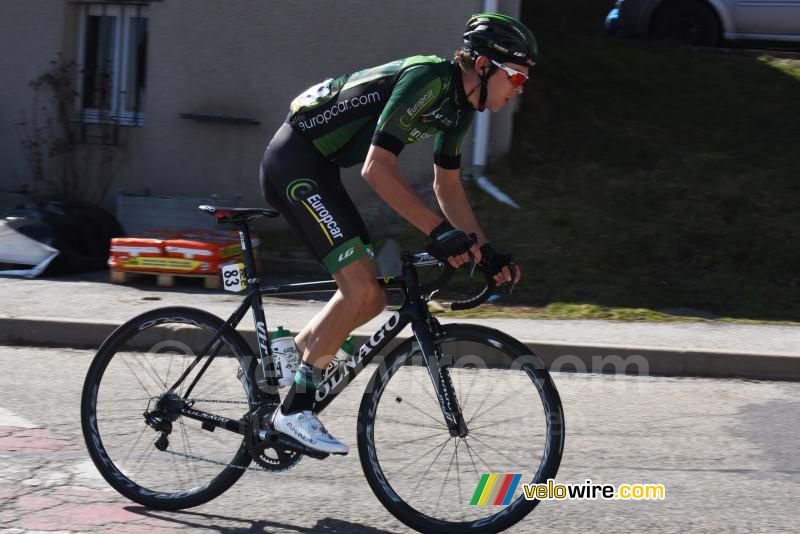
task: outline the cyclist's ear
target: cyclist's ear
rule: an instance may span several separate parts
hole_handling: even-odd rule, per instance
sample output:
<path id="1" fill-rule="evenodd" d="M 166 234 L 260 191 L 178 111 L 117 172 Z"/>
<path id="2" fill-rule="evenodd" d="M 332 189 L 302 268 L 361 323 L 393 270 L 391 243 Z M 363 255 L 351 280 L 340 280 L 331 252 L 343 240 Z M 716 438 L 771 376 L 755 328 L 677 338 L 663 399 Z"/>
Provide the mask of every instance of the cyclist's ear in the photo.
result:
<path id="1" fill-rule="evenodd" d="M 487 56 L 479 56 L 476 60 L 476 70 L 479 70 L 481 74 L 486 74 L 490 61 Z"/>

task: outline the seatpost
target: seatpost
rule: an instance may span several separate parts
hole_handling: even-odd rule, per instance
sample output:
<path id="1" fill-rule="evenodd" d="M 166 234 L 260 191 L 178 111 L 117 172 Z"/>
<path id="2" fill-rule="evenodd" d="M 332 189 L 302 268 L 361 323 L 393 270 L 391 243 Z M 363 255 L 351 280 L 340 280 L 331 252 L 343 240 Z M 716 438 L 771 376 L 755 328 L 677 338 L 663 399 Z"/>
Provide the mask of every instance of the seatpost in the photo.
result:
<path id="1" fill-rule="evenodd" d="M 243 252 L 243 258 L 244 260 L 248 287 L 257 286 L 259 283 L 259 279 L 257 271 L 255 267 L 255 262 L 252 250 L 252 245 L 249 227 L 247 223 L 243 223 L 234 225 L 240 236 L 241 247 Z"/>

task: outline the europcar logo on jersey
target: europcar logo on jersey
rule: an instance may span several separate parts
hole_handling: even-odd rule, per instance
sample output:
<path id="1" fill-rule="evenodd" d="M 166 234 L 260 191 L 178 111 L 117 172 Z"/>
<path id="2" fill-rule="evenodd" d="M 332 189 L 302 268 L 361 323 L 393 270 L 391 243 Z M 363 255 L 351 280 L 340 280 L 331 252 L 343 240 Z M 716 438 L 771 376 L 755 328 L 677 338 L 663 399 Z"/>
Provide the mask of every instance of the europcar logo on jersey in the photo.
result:
<path id="1" fill-rule="evenodd" d="M 483 474 L 480 479 L 469 505 L 507 505 L 511 503 L 515 492 L 521 478 L 521 474 Z"/>
<path id="2" fill-rule="evenodd" d="M 286 191 L 286 197 L 294 203 L 298 201 L 312 190 L 317 188 L 317 184 L 314 180 L 306 179 L 297 179 L 288 184 Z"/>
<path id="3" fill-rule="evenodd" d="M 433 89 L 429 89 L 426 93 L 421 96 L 415 104 L 406 110 L 407 115 L 412 118 L 432 99 L 433 95 Z"/>
<path id="4" fill-rule="evenodd" d="M 433 89 L 431 88 L 416 101 L 414 105 L 406 109 L 406 113 L 400 117 L 399 122 L 402 127 L 409 130 L 412 126 L 411 119 L 429 103 L 433 98 Z"/>
<path id="5" fill-rule="evenodd" d="M 314 114 L 314 110 L 307 113 L 299 113 L 296 117 L 292 119 L 293 123 L 303 131 L 306 131 L 320 125 L 325 125 L 340 114 L 359 107 L 381 102 L 381 93 L 374 91 L 367 94 L 358 95 L 351 98 L 339 101 L 333 103 L 326 109 Z"/>

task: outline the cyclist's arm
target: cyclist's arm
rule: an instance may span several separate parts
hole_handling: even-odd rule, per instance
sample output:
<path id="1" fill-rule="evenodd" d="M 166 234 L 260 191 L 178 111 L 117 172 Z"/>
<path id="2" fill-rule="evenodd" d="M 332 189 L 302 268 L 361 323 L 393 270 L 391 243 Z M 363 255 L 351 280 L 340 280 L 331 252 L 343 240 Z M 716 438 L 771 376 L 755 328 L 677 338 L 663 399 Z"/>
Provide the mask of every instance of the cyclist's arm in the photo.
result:
<path id="1" fill-rule="evenodd" d="M 390 151 L 372 144 L 369 150 L 362 169 L 362 175 L 379 196 L 404 218 L 427 235 L 442 222 L 442 217 L 425 205 L 402 176 L 397 165 L 397 156 Z"/>
<path id="2" fill-rule="evenodd" d="M 479 248 L 488 241 L 480 227 L 475 217 L 465 193 L 460 177 L 460 169 L 449 169 L 434 165 L 434 183 L 433 188 L 442 211 L 452 225 L 468 234 L 475 233 L 478 240 L 477 244 Z"/>
<path id="3" fill-rule="evenodd" d="M 434 165 L 434 188 L 440 207 L 447 218 L 453 226 L 467 233 L 476 233 L 478 240 L 478 246 L 482 246 L 488 242 L 475 217 L 461 182 L 459 169 L 449 169 Z M 512 281 L 512 274 L 508 268 L 505 267 L 493 277 L 496 283 L 501 284 Z M 514 283 L 518 282 L 523 271 L 517 264 L 514 276 Z M 480 262 L 481 256 L 480 252 L 476 253 L 474 246 L 473 253 Z"/>

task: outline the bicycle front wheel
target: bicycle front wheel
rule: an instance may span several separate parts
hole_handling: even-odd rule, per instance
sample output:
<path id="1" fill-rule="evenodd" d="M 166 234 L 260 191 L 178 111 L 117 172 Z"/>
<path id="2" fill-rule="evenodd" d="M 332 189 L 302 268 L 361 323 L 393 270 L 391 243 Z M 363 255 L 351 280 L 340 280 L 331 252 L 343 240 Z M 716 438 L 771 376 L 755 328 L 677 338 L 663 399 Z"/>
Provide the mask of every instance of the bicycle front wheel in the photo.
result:
<path id="1" fill-rule="evenodd" d="M 219 428 L 203 430 L 201 422 L 179 415 L 182 406 L 237 420 L 249 411 L 250 405 L 246 389 L 236 376 L 241 363 L 252 357 L 249 346 L 235 331 L 228 329 L 211 348 L 217 355 L 204 371 L 190 395 L 186 396 L 187 389 L 209 358 L 204 357 L 172 395 L 167 392 L 224 324 L 219 317 L 191 308 L 163 308 L 140 315 L 118 328 L 100 347 L 86 376 L 82 397 L 81 418 L 87 448 L 97 468 L 110 485 L 129 499 L 149 507 L 172 510 L 196 506 L 215 498 L 236 482 L 251 461 L 242 435 Z"/>
<path id="2" fill-rule="evenodd" d="M 409 340 L 393 351 L 375 373 L 363 397 L 359 412 L 358 441 L 360 460 L 369 484 L 380 501 L 392 514 L 407 525 L 422 532 L 458 533 L 467 531 L 484 533 L 499 532 L 518 522 L 539 503 L 535 500 L 525 500 L 522 484 L 543 482 L 556 476 L 564 444 L 564 416 L 558 393 L 542 363 L 521 343 L 498 331 L 480 326 L 451 324 L 443 326 L 443 333 L 435 342 L 441 354 L 440 365 L 450 377 L 456 401 L 460 406 L 469 431 L 466 437 L 451 436 L 445 424 L 427 369 L 416 341 Z"/>

